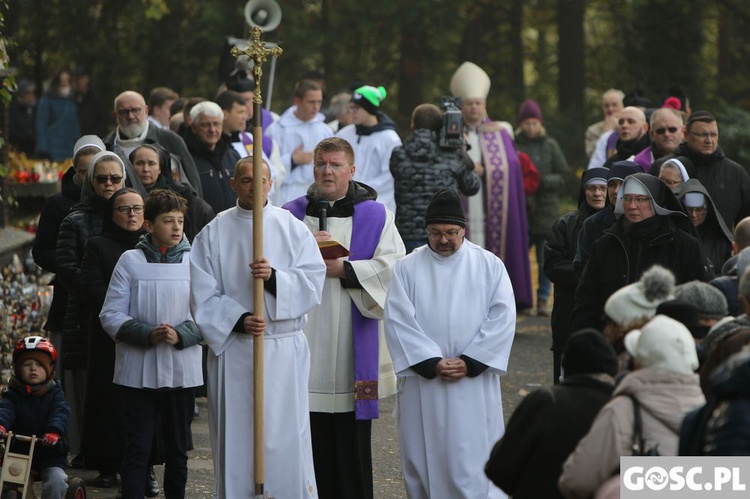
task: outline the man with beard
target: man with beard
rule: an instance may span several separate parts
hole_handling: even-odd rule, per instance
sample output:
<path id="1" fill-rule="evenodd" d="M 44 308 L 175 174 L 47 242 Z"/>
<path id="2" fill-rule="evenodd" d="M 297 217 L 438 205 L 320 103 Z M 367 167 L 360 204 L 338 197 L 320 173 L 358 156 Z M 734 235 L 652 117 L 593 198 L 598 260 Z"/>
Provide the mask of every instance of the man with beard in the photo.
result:
<path id="1" fill-rule="evenodd" d="M 196 166 L 182 138 L 169 130 L 157 128 L 148 122 L 148 107 L 143 96 L 135 91 L 125 91 L 116 97 L 114 103 L 114 112 L 118 125 L 116 129 L 103 139 L 107 149 L 116 153 L 123 161 L 126 168 L 128 181 L 145 197 L 146 192 L 134 172 L 128 157 L 135 148 L 146 143 L 156 143 L 162 146 L 170 153 L 172 162 L 171 169 L 180 173 L 180 181 L 189 184 L 199 197 L 203 197 L 203 190 Z"/>
<path id="2" fill-rule="evenodd" d="M 685 141 L 676 148 L 671 157 L 686 158 L 690 161 L 682 161 L 685 165 L 690 178 L 697 178 L 706 189 L 716 205 L 716 209 L 728 226 L 732 226 L 750 214 L 750 176 L 742 166 L 727 157 L 719 146 L 719 133 L 716 118 L 709 111 L 697 111 L 692 113 L 686 124 Z M 659 176 L 662 161 L 654 164 L 650 171 L 652 175 Z"/>
<path id="3" fill-rule="evenodd" d="M 195 105 L 190 111 L 191 124 L 185 135 L 186 144 L 195 162 L 204 194 L 205 201 L 212 206 L 216 214 L 235 206 L 237 196 L 230 186 L 230 179 L 234 172 L 236 162 L 241 158 L 238 152 L 232 147 L 230 137 L 223 133 L 224 113 L 218 104 L 208 101 L 204 101 Z"/>
<path id="4" fill-rule="evenodd" d="M 609 168 L 616 161 L 632 160 L 634 156 L 650 145 L 650 141 L 648 133 L 648 126 L 644 112 L 639 108 L 632 106 L 627 106 L 620 113 L 616 130 L 618 137 L 616 148 L 616 152 L 608 158 L 603 167 Z"/>
<path id="5" fill-rule="evenodd" d="M 633 161 L 641 165 L 645 172 L 649 172 L 651 166 L 655 160 L 670 155 L 682 142 L 684 138 L 684 126 L 683 115 L 677 110 L 670 108 L 661 108 L 653 112 L 650 121 L 649 134 L 652 144 L 644 149 L 634 157 Z"/>
<path id="6" fill-rule="evenodd" d="M 511 282 L 504 264 L 498 257 L 465 239 L 465 217 L 458 194 L 454 190 L 444 189 L 436 192 L 425 214 L 429 242 L 395 264 L 385 307 L 386 339 L 399 381 L 397 425 L 399 430 L 403 472 L 408 497 L 499 498 L 506 496 L 477 471 L 482 469 L 493 445 L 504 433 L 500 376 L 505 374 L 515 331 L 515 300 Z"/>

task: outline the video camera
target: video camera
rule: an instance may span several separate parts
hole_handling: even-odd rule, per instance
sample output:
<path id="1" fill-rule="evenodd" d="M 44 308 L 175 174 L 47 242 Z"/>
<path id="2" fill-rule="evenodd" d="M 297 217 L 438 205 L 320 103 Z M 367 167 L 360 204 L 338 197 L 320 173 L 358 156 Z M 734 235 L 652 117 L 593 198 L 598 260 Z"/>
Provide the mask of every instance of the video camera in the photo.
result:
<path id="1" fill-rule="evenodd" d="M 464 147 L 463 126 L 463 118 L 460 110 L 461 106 L 461 101 L 460 97 L 441 96 L 440 101 L 440 106 L 443 111 L 443 122 L 439 140 L 439 145 L 444 148 L 457 149 Z"/>

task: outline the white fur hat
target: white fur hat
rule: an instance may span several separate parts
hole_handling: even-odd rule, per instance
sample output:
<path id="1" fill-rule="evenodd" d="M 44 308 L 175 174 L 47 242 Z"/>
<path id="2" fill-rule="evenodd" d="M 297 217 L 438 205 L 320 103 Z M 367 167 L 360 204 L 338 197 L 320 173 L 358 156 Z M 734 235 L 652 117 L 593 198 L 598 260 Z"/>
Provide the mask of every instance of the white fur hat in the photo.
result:
<path id="1" fill-rule="evenodd" d="M 462 64 L 456 71 L 453 76 L 450 83 L 450 88 L 453 95 L 462 99 L 469 98 L 486 98 L 489 92 L 491 83 L 489 76 L 484 70 L 475 64 L 467 61 Z"/>
<path id="2" fill-rule="evenodd" d="M 673 274 L 663 267 L 656 265 L 644 272 L 639 281 L 621 288 L 611 295 L 605 304 L 605 312 L 612 321 L 621 326 L 626 326 L 644 318 L 652 318 L 656 313 L 656 308 L 664 301 L 674 298 L 675 279 Z"/>
<path id="3" fill-rule="evenodd" d="M 627 350 L 641 367 L 662 369 L 682 374 L 692 374 L 699 366 L 695 342 L 688 329 L 682 323 L 663 315 L 657 315 L 640 330 L 633 330 L 624 337 L 624 344 Z"/>

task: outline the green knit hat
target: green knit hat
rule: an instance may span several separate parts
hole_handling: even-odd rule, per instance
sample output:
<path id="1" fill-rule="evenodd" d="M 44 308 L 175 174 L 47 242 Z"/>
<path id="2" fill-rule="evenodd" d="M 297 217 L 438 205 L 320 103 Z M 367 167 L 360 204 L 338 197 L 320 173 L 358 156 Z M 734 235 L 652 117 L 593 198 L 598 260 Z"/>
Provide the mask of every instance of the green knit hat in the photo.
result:
<path id="1" fill-rule="evenodd" d="M 369 113 L 373 115 L 377 114 L 380 108 L 380 104 L 387 96 L 386 90 L 383 86 L 375 87 L 366 85 L 358 88 L 353 93 L 351 102 L 365 109 Z"/>

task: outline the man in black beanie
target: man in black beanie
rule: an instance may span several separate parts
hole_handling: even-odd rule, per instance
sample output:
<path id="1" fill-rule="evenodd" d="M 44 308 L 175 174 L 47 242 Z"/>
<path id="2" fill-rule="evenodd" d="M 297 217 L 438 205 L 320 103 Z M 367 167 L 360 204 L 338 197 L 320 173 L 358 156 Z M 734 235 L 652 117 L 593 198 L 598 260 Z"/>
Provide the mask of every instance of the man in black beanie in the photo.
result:
<path id="1" fill-rule="evenodd" d="M 466 220 L 458 194 L 454 190 L 442 189 L 434 195 L 425 213 L 429 245 L 420 247 L 394 265 L 385 308 L 386 341 L 400 385 L 398 395 L 399 412 L 397 420 L 406 490 L 409 497 L 493 497 L 500 492 L 484 477 L 478 477 L 475 470 L 481 469 L 494 442 L 502 436 L 503 428 L 500 376 L 505 373 L 515 332 L 516 307 L 511 281 L 503 262 L 492 253 L 465 239 Z"/>
<path id="2" fill-rule="evenodd" d="M 515 499 L 523 499 L 543 497 L 549 499 L 563 498 L 557 487 L 563 463 L 588 431 L 599 410 L 610 398 L 618 365 L 616 354 L 612 346 L 598 330 L 585 329 L 572 334 L 567 341 L 562 356 L 563 381 L 552 388 L 545 387 L 527 395 L 511 416 L 504 436 L 495 446 L 485 467 L 485 472 L 492 481 Z"/>

